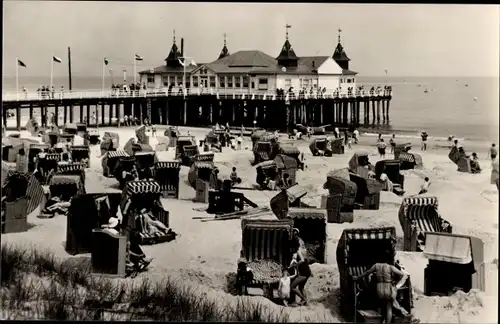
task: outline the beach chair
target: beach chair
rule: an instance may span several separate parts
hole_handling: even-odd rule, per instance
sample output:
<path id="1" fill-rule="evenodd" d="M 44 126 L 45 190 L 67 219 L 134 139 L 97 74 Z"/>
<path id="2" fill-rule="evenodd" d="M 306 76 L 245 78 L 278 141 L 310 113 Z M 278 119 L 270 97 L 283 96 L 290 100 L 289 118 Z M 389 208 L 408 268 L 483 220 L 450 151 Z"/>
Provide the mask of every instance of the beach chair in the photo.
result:
<path id="1" fill-rule="evenodd" d="M 336 256 L 340 279 L 340 308 L 342 316 L 348 321 L 358 322 L 357 318 L 364 317 L 366 322 L 370 317 L 380 318 L 378 311 L 379 306 L 378 299 L 375 294 L 375 288 L 370 283 L 366 288 L 364 282 L 354 282 L 353 276 L 358 277 L 378 262 L 386 262 L 386 251 L 391 251 L 395 257 L 396 253 L 395 244 L 396 230 L 394 227 L 380 227 L 376 228 L 358 228 L 344 229 L 340 238 L 337 244 Z M 413 306 L 413 299 L 410 275 L 403 286 L 398 292 L 396 299 L 405 310 L 410 313 Z M 396 319 L 396 321 L 401 321 L 401 319 Z"/>
<path id="2" fill-rule="evenodd" d="M 363 176 L 362 172 L 367 172 L 366 170 L 372 171 L 376 171 L 375 170 L 374 166 L 370 163 L 369 158 L 369 152 L 360 151 L 355 153 L 354 154 L 351 158 L 348 163 L 349 171 L 353 173 L 362 175 Z"/>
<path id="3" fill-rule="evenodd" d="M 92 272 L 101 275 L 105 275 L 111 277 L 126 277 L 126 272 L 127 240 L 127 236 L 119 234 L 115 235 L 104 230 L 100 229 L 92 229 L 91 248 L 91 256 Z"/>
<path id="4" fill-rule="evenodd" d="M 375 178 L 380 181 L 380 177 L 383 173 L 387 175 L 388 179 L 393 183 L 394 189 L 394 193 L 401 195 L 404 193 L 404 175 L 400 173 L 401 165 L 400 160 L 384 160 L 378 161 L 375 165 Z"/>
<path id="5" fill-rule="evenodd" d="M 215 172 L 215 166 L 213 162 L 207 161 L 195 161 L 191 166 L 188 175 L 188 181 L 191 186 L 196 189 L 197 180 L 201 180 L 209 184 L 209 188 L 215 189 L 218 188 L 217 176 Z"/>
<path id="6" fill-rule="evenodd" d="M 155 150 L 156 152 L 167 151 L 170 146 L 170 141 L 169 137 L 159 136 L 156 137 L 157 143 L 156 147 L 155 145 Z"/>
<path id="7" fill-rule="evenodd" d="M 264 134 L 266 135 L 261 136 L 259 140 L 255 144 L 253 148 L 254 160 L 254 165 L 258 164 L 265 161 L 273 160 L 279 152 L 279 145 L 276 140 L 275 134 L 268 134 L 270 135 Z"/>
<path id="8" fill-rule="evenodd" d="M 322 198 L 322 208 L 326 208 L 329 213 L 328 221 L 334 223 L 353 222 L 353 216 L 356 198 L 358 189 L 356 183 L 339 174 L 334 171 L 328 173 L 326 181 L 323 186 L 323 188 L 328 190 L 328 195 L 324 195 Z M 339 198 L 339 194 L 341 195 L 340 202 L 338 202 Z M 328 204 L 332 206 L 327 209 Z M 339 204 L 340 206 L 336 208 Z"/>
<path id="9" fill-rule="evenodd" d="M 120 157 L 129 157 L 129 154 L 127 153 L 123 150 L 117 150 L 115 151 L 107 151 L 103 157 L 101 161 L 102 161 L 102 165 L 103 175 L 106 177 L 114 177 L 114 173 L 113 172 L 118 161 Z"/>
<path id="10" fill-rule="evenodd" d="M 26 130 L 30 133 L 32 137 L 38 137 L 39 133 L 41 129 L 40 126 L 36 120 L 37 119 L 31 118 L 31 120 L 30 118 L 25 126 Z"/>
<path id="11" fill-rule="evenodd" d="M 302 162 L 300 158 L 301 154 L 300 150 L 296 146 L 288 145 L 280 145 L 279 150 L 279 154 L 291 157 L 297 161 L 297 169 L 302 170 L 304 170 L 304 162 Z"/>
<path id="12" fill-rule="evenodd" d="M 144 227 L 141 226 L 141 222 L 136 221 L 136 216 L 139 215 L 140 210 L 144 208 L 151 211 L 153 215 L 160 222 L 169 228 L 169 213 L 164 204 L 165 200 L 160 199 L 161 195 L 161 188 L 158 182 L 149 180 L 141 180 L 137 181 L 128 181 L 122 192 L 122 196 L 120 206 L 123 218 L 123 223 L 127 233 L 127 238 L 131 235 L 139 235 L 139 244 L 144 245 L 154 244 L 171 241 L 175 239 L 176 233 L 172 231 L 164 235 L 158 236 L 149 234 Z M 135 231 L 135 234 L 130 233 Z"/>
<path id="13" fill-rule="evenodd" d="M 266 297 L 272 298 L 273 288 L 277 288 L 282 272 L 283 267 L 288 267 L 290 263 L 292 255 L 291 250 L 291 241 L 293 225 L 293 220 L 289 219 L 279 220 L 269 220 L 241 219 L 242 237 L 242 243 L 243 257 L 248 261 L 248 265 L 253 271 L 253 280 L 249 283 L 248 287 L 254 287 L 263 288 Z"/>
<path id="14" fill-rule="evenodd" d="M 408 153 L 410 149 L 411 151 L 412 145 L 411 143 L 401 143 L 403 144 L 399 144 L 395 145 L 394 150 L 394 158 L 395 160 L 399 159 L 399 155 L 402 153 Z"/>
<path id="15" fill-rule="evenodd" d="M 180 133 L 176 128 L 172 126 L 165 130 L 164 135 L 169 138 L 169 143 L 168 147 L 177 147 L 177 141 L 180 135 Z"/>
<path id="16" fill-rule="evenodd" d="M 84 136 L 84 145 L 96 145 L 101 143 L 100 136 L 100 135 L 97 129 L 89 128 L 86 132 Z M 102 146 L 101 149 L 101 155 L 103 155 L 106 153 L 102 151 Z M 117 145 L 116 147 L 114 146 L 116 148 L 119 146 Z"/>
<path id="17" fill-rule="evenodd" d="M 27 191 L 29 183 L 28 177 L 24 174 L 14 172 L 7 176 L 6 182 L 2 187 L 2 211 L 1 226 L 2 233 L 15 233 L 27 231 L 28 228 L 27 223 L 27 214 L 29 197 L 27 195 Z"/>
<path id="18" fill-rule="evenodd" d="M 462 157 L 458 160 L 457 167 L 457 171 L 462 172 L 469 173 L 473 173 L 470 159 L 467 157 Z"/>
<path id="19" fill-rule="evenodd" d="M 71 134 L 76 135 L 78 130 L 77 125 L 74 123 L 66 123 L 63 128 L 63 132 L 68 133 L 66 134 Z"/>
<path id="20" fill-rule="evenodd" d="M 119 135 L 116 133 L 109 132 L 105 132 L 105 133 L 100 144 L 100 149 L 101 155 L 103 155 L 107 152 L 109 151 L 118 150 L 119 146 Z M 94 145 L 97 144 L 95 138 L 94 140 Z"/>
<path id="21" fill-rule="evenodd" d="M 86 159 L 85 168 L 89 168 L 90 166 L 90 149 L 88 145 L 73 145 L 70 150 L 73 163 L 74 162 L 82 162 L 82 160 Z"/>
<path id="22" fill-rule="evenodd" d="M 72 146 L 74 143 L 74 134 L 66 133 L 61 133 L 63 134 L 59 134 L 59 135 L 57 138 L 57 143 L 61 143 L 65 144 L 69 142 L 70 142 Z"/>
<path id="23" fill-rule="evenodd" d="M 49 186 L 50 193 L 51 197 L 62 197 L 62 201 L 70 201 L 74 196 L 85 193 L 85 188 L 83 184 L 81 176 L 77 175 L 66 175 L 56 174 L 51 178 Z"/>
<path id="24" fill-rule="evenodd" d="M 43 152 L 47 153 L 49 149 L 49 145 L 45 144 L 31 144 L 29 145 L 28 154 L 28 172 L 32 172 L 35 170 L 36 166 L 35 159 L 38 155 L 38 154 Z"/>
<path id="25" fill-rule="evenodd" d="M 44 158 L 39 158 L 38 161 L 39 168 L 42 174 L 41 179 L 41 185 L 45 185 L 49 183 L 52 176 L 57 170 L 57 166 L 60 161 L 61 163 L 61 154 L 57 153 L 46 153 Z"/>
<path id="26" fill-rule="evenodd" d="M 438 212 L 438 201 L 437 197 L 427 196 L 425 197 L 408 197 L 404 198 L 401 204 L 398 215 L 399 221 L 402 227 L 404 236 L 404 242 L 403 247 L 404 251 L 414 251 L 421 252 L 426 243 L 426 232 L 438 232 L 452 233 L 452 227 L 450 223 L 442 218 Z"/>
<path id="27" fill-rule="evenodd" d="M 100 229 L 102 224 L 107 224 L 110 217 L 116 215 L 120 201 L 121 195 L 121 191 L 113 189 L 108 189 L 100 193 L 83 194 L 75 197 L 71 200 L 71 205 L 68 211 L 67 218 L 66 238 L 65 249 L 69 254 L 74 255 L 91 252 L 92 242 L 92 231 L 95 229 Z"/>
<path id="28" fill-rule="evenodd" d="M 60 162 L 59 162 L 57 166 L 57 169 L 55 174 L 60 175 L 75 175 L 80 177 L 83 185 L 85 184 L 85 165 L 79 162 L 68 163 Z"/>
<path id="29" fill-rule="evenodd" d="M 356 183 L 357 189 L 355 204 L 355 209 L 361 209 L 378 210 L 380 203 L 380 192 L 382 189 L 380 182 L 374 179 L 365 178 L 357 174 L 349 173 L 350 181 Z"/>
<path id="30" fill-rule="evenodd" d="M 181 166 L 180 162 L 176 161 L 169 161 L 167 162 L 163 161 L 161 162 L 156 162 L 154 166 L 154 179 L 159 183 L 161 190 L 163 198 L 179 198 L 180 176 L 180 170 Z"/>
<path id="31" fill-rule="evenodd" d="M 17 156 L 19 153 L 20 149 L 24 149 L 25 145 L 23 141 L 21 139 L 8 137 L 9 138 L 2 138 L 2 160 L 7 162 L 14 163 L 16 162 Z"/>
<path id="32" fill-rule="evenodd" d="M 329 140 L 326 136 L 321 136 L 316 138 L 315 138 L 310 142 L 309 146 L 311 153 L 315 156 L 321 155 L 322 156 L 332 156 L 332 153 L 331 144 Z"/>
<path id="33" fill-rule="evenodd" d="M 77 134 L 83 137 L 84 137 L 85 133 L 86 135 L 87 129 L 87 125 L 84 123 L 76 123 L 77 130 Z"/>
<path id="34" fill-rule="evenodd" d="M 124 190 L 126 183 L 126 179 L 123 178 L 123 171 L 130 172 L 133 170 L 134 166 L 136 166 L 136 160 L 135 156 L 121 156 L 123 157 L 119 157 L 117 162 L 113 170 L 113 173 L 116 180 L 118 180 L 120 190 Z"/>
<path id="35" fill-rule="evenodd" d="M 260 140 L 262 136 L 267 134 L 269 133 L 265 130 L 256 130 L 251 134 L 250 138 L 251 136 L 252 146 L 252 150 L 254 146 L 255 146 L 256 142 Z"/>
<path id="36" fill-rule="evenodd" d="M 344 140 L 341 138 L 331 138 L 330 141 L 332 154 L 343 154 L 345 153 Z"/>
<path id="37" fill-rule="evenodd" d="M 138 140 L 139 144 L 148 144 L 149 146 L 149 136 L 146 135 L 146 126 L 144 125 L 142 125 L 137 128 L 136 127 L 135 133 Z"/>
<path id="38" fill-rule="evenodd" d="M 472 236 L 433 232 L 435 233 L 426 233 L 426 244 L 423 254 L 429 261 L 427 266 L 424 271 L 424 294 L 428 296 L 449 296 L 455 293 L 458 288 L 467 294 L 471 289 L 476 289 L 482 291 L 486 290 L 484 250 L 484 244 L 482 240 Z"/>
<path id="39" fill-rule="evenodd" d="M 278 219 L 284 219 L 288 215 L 289 207 L 294 207 L 298 208 L 305 207 L 307 208 L 311 206 L 301 204 L 300 200 L 308 193 L 305 189 L 297 185 L 285 189 L 284 188 L 276 195 L 270 200 L 270 205 L 272 212 L 276 215 Z"/>

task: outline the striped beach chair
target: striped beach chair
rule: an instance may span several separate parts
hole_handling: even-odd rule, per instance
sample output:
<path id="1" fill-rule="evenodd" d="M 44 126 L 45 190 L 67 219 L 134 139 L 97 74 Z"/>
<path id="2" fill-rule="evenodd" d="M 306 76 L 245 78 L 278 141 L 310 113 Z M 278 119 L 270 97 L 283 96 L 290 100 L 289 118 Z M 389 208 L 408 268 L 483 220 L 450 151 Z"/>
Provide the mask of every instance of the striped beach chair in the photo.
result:
<path id="1" fill-rule="evenodd" d="M 358 277 L 378 262 L 386 262 L 386 253 L 389 252 L 396 256 L 395 242 L 396 238 L 396 231 L 395 227 L 380 227 L 378 228 L 353 228 L 344 230 L 338 242 L 336 251 L 337 257 L 337 263 L 340 275 L 340 285 L 341 291 L 340 308 L 344 317 L 349 321 L 355 321 L 356 317 L 358 311 L 376 309 L 375 300 L 362 291 L 358 290 L 358 286 L 353 279 L 353 275 Z M 400 305 L 410 312 L 412 305 L 411 283 L 409 278 L 398 294 L 402 294 L 403 300 Z"/>
<path id="2" fill-rule="evenodd" d="M 408 197 L 403 199 L 399 211 L 399 220 L 403 230 L 404 236 L 404 251 L 415 251 L 422 252 L 425 245 L 425 232 L 439 232 L 452 233 L 452 227 L 450 223 L 442 218 L 438 212 L 438 201 L 437 197 L 427 196 L 425 197 Z"/>
<path id="3" fill-rule="evenodd" d="M 173 232 L 163 236 L 157 236 L 147 233 L 141 223 L 136 221 L 136 217 L 140 209 L 147 207 L 152 209 L 153 215 L 162 223 L 169 228 L 169 213 L 160 200 L 161 192 L 161 186 L 157 181 L 149 180 L 140 180 L 136 181 L 131 181 L 127 182 L 125 187 L 122 192 L 122 196 L 120 206 L 122 212 L 123 222 L 128 236 L 132 231 L 139 235 L 140 239 L 140 244 L 154 244 L 171 240 L 176 237 Z"/>
<path id="4" fill-rule="evenodd" d="M 75 145 L 71 147 L 70 152 L 71 150 L 71 155 L 73 162 L 79 162 L 84 159 L 88 159 L 85 167 L 88 168 L 90 167 L 90 149 L 88 145 Z"/>
<path id="5" fill-rule="evenodd" d="M 291 260 L 291 246 L 290 242 L 293 228 L 293 220 L 288 219 L 282 220 L 268 220 L 242 219 L 241 223 L 242 233 L 242 246 L 243 256 L 248 262 L 249 267 L 253 270 L 254 275 L 254 279 L 249 286 L 258 287 L 269 285 L 277 284 L 281 275 L 281 269 L 288 266 Z M 265 259 L 273 264 L 278 265 L 278 267 L 272 267 L 278 270 L 271 273 L 265 269 L 261 269 L 260 266 Z"/>
<path id="6" fill-rule="evenodd" d="M 115 151 L 107 151 L 103 157 L 102 160 L 103 175 L 107 177 L 113 177 L 113 172 L 116 165 L 120 157 L 129 157 L 129 154 L 123 150 L 117 150 Z"/>
<path id="7" fill-rule="evenodd" d="M 65 175 L 76 175 L 81 177 L 81 180 L 84 185 L 85 181 L 85 165 L 81 163 L 77 162 L 72 162 L 74 163 L 60 163 L 57 165 L 57 169 L 56 174 Z"/>
<path id="8" fill-rule="evenodd" d="M 154 166 L 154 178 L 159 184 L 161 188 L 162 196 L 165 198 L 173 197 L 171 198 L 179 198 L 179 177 L 181 165 L 179 161 L 165 161 L 161 162 L 156 162 Z"/>
<path id="9" fill-rule="evenodd" d="M 422 157 L 418 154 L 411 153 L 401 152 L 398 157 L 398 160 L 402 161 L 401 162 L 401 170 L 416 169 L 422 169 L 423 167 L 423 162 Z"/>

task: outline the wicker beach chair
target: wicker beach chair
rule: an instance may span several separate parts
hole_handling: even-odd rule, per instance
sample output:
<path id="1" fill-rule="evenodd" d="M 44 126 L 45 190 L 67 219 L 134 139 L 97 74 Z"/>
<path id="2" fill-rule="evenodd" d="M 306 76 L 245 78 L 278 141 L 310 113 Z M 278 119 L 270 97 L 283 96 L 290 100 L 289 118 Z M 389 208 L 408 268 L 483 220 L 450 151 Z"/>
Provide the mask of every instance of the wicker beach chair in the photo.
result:
<path id="1" fill-rule="evenodd" d="M 333 138 L 330 140 L 331 144 L 331 148 L 332 154 L 343 154 L 345 153 L 344 140 L 340 138 Z"/>
<path id="2" fill-rule="evenodd" d="M 217 183 L 217 177 L 214 171 L 216 167 L 212 161 L 195 161 L 191 166 L 188 175 L 188 181 L 191 187 L 196 190 L 197 186 L 197 180 L 201 180 L 209 184 L 209 188 L 216 188 L 218 184 Z"/>
<path id="3" fill-rule="evenodd" d="M 80 177 L 83 185 L 85 184 L 85 165 L 79 162 L 67 163 L 60 162 L 57 166 L 57 170 L 55 174 L 60 175 L 75 175 Z"/>
<path id="4" fill-rule="evenodd" d="M 279 154 L 283 155 L 288 156 L 296 160 L 297 164 L 297 168 L 300 170 L 304 170 L 304 163 L 300 160 L 301 153 L 298 147 L 291 145 L 285 145 L 281 144 L 279 148 Z"/>
<path id="5" fill-rule="evenodd" d="M 70 134 L 76 135 L 78 130 L 77 125 L 74 123 L 66 123 L 63 128 L 63 132 Z"/>
<path id="6" fill-rule="evenodd" d="M 27 213 L 29 198 L 27 195 L 27 191 L 29 183 L 28 177 L 24 174 L 13 172 L 7 176 L 5 183 L 2 187 L 2 213 L 1 226 L 2 233 L 10 233 L 23 232 L 27 230 Z"/>
<path id="7" fill-rule="evenodd" d="M 118 134 L 116 133 L 109 132 L 105 132 L 100 145 L 100 149 L 101 155 L 103 155 L 108 151 L 118 150 L 119 146 L 120 139 Z M 98 139 L 94 139 L 94 143 L 89 143 L 92 145 L 98 144 L 96 142 Z M 90 129 L 89 132 L 90 136 L 94 135 L 98 135 L 100 134 L 90 133 Z"/>
<path id="8" fill-rule="evenodd" d="M 127 236 L 134 235 L 131 231 L 139 235 L 140 239 L 140 244 L 154 244 L 174 240 L 176 235 L 174 232 L 159 236 L 149 234 L 145 230 L 135 218 L 141 209 L 145 208 L 151 211 L 156 218 L 167 227 L 169 227 L 169 213 L 166 209 L 161 199 L 161 188 L 157 181 L 142 180 L 127 182 L 126 186 L 122 192 L 120 207 L 123 217 L 123 223 L 126 229 Z"/>
<path id="9" fill-rule="evenodd" d="M 336 251 L 338 268 L 340 276 L 340 288 L 341 292 L 340 305 L 341 312 L 344 318 L 348 321 L 358 322 L 357 317 L 368 312 L 376 312 L 379 306 L 376 297 L 373 293 L 375 290 L 373 286 L 368 289 L 361 289 L 361 283 L 357 283 L 353 280 L 353 276 L 359 276 L 369 269 L 377 262 L 386 262 L 386 254 L 389 250 L 395 257 L 396 253 L 395 246 L 396 229 L 393 227 L 380 227 L 378 228 L 358 228 L 344 229 L 338 242 Z M 398 290 L 398 294 L 397 299 L 399 303 L 406 311 L 410 312 L 413 305 L 413 299 L 410 276 L 409 276 L 402 289 Z"/>
<path id="10" fill-rule="evenodd" d="M 399 155 L 402 153 L 408 153 L 410 149 L 411 151 L 412 145 L 411 143 L 401 143 L 403 144 L 399 144 L 395 145 L 394 150 L 394 159 L 399 159 Z"/>
<path id="11" fill-rule="evenodd" d="M 180 170 L 181 166 L 180 162 L 176 161 L 164 161 L 160 162 L 156 162 L 154 168 L 154 178 L 159 184 L 161 188 L 163 198 L 167 198 L 170 197 L 175 198 L 179 198 L 180 174 Z"/>
<path id="12" fill-rule="evenodd" d="M 273 160 L 279 152 L 279 145 L 276 140 L 275 134 L 266 134 L 262 136 L 255 144 L 253 148 L 254 160 L 254 165 L 266 161 Z"/>
<path id="13" fill-rule="evenodd" d="M 439 232 L 452 233 L 452 227 L 450 223 L 442 218 L 438 212 L 438 201 L 437 197 L 427 196 L 429 197 L 408 197 L 403 199 L 399 211 L 398 217 L 404 233 L 404 251 L 422 251 L 426 241 L 426 232 Z"/>
<path id="14" fill-rule="evenodd" d="M 85 194 L 85 188 L 81 180 L 81 176 L 75 175 L 60 175 L 56 174 L 51 178 L 49 186 L 50 193 L 51 197 L 62 197 L 62 201 L 70 201 L 72 197 L 81 194 Z"/>
<path id="15" fill-rule="evenodd" d="M 100 143 L 101 143 L 100 136 L 100 135 L 97 129 L 87 129 L 84 135 L 84 145 L 96 145 Z M 103 153 L 101 146 L 101 155 L 105 154 L 105 150 Z M 117 145 L 116 148 L 118 147 Z"/>
<path id="16" fill-rule="evenodd" d="M 103 157 L 101 161 L 102 161 L 102 165 L 103 175 L 106 177 L 114 177 L 114 173 L 113 172 L 118 161 L 120 157 L 129 157 L 130 155 L 126 152 L 123 150 L 117 150 L 115 151 L 107 151 Z"/>
<path id="17" fill-rule="evenodd" d="M 353 215 L 357 193 L 358 189 L 356 183 L 346 179 L 346 176 L 342 176 L 334 171 L 327 174 L 327 178 L 323 188 L 328 190 L 328 196 L 321 199 L 325 201 L 322 205 L 323 208 L 330 204 L 332 205 L 331 209 L 327 208 L 330 213 L 335 213 L 336 209 L 335 206 L 339 203 L 334 200 L 338 200 L 338 194 L 342 195 L 339 209 L 338 209 L 338 214 L 329 215 L 330 222 L 340 223 L 353 221 Z M 337 198 L 329 198 L 333 196 Z"/>
<path id="18" fill-rule="evenodd" d="M 348 165 L 349 169 L 349 171 L 356 174 L 360 174 L 366 170 L 374 171 L 374 166 L 370 163 L 369 158 L 369 153 L 367 152 L 359 151 L 354 154 L 349 161 Z"/>
<path id="19" fill-rule="evenodd" d="M 387 175 L 388 179 L 393 183 L 394 187 L 394 192 L 397 193 L 403 191 L 404 187 L 404 175 L 400 173 L 401 168 L 401 164 L 400 160 L 384 160 L 378 161 L 375 165 L 375 178 L 380 181 L 380 177 L 383 173 Z"/>
<path id="20" fill-rule="evenodd" d="M 126 266 L 127 244 L 127 236 L 119 234 L 115 235 L 104 230 L 100 229 L 92 229 L 91 246 L 91 256 L 92 272 L 95 273 L 112 277 L 122 278 L 126 276 Z"/>
<path id="21" fill-rule="evenodd" d="M 379 209 L 380 201 L 380 192 L 382 189 L 380 182 L 374 179 L 365 178 L 357 174 L 350 173 L 350 180 L 356 184 L 357 188 L 356 198 L 356 202 L 355 207 L 362 209 L 377 210 Z"/>
<path id="22" fill-rule="evenodd" d="M 267 220 L 241 219 L 242 237 L 242 245 L 243 257 L 248 261 L 248 265 L 253 271 L 254 276 L 253 281 L 247 286 L 252 287 L 277 286 L 279 280 L 282 275 L 282 268 L 287 267 L 290 263 L 292 255 L 291 250 L 291 238 L 293 226 L 293 220 L 289 219 L 283 220 Z M 273 289 L 265 289 L 269 292 Z"/>
<path id="23" fill-rule="evenodd" d="M 126 183 L 126 179 L 123 178 L 123 171 L 130 172 L 133 170 L 134 166 L 136 166 L 136 157 L 134 156 L 121 156 L 123 157 L 119 157 L 117 162 L 113 170 L 113 173 L 116 180 L 118 180 L 119 184 L 119 187 L 122 191 L 125 187 Z"/>
<path id="24" fill-rule="evenodd" d="M 85 168 L 89 168 L 90 166 L 90 149 L 88 145 L 75 145 L 70 148 L 72 160 L 74 162 L 81 162 L 85 159 L 86 160 L 85 167 Z"/>
<path id="25" fill-rule="evenodd" d="M 484 250 L 484 242 L 479 238 L 471 236 L 435 232 L 426 234 L 426 239 L 427 243 L 423 252 L 424 256 L 430 261 L 424 271 L 424 294 L 428 296 L 441 295 L 453 295 L 458 288 L 467 294 L 472 289 L 476 289 L 482 291 L 486 290 Z"/>
<path id="26" fill-rule="evenodd" d="M 309 146 L 310 150 L 314 157 L 315 156 L 319 155 L 326 156 L 331 156 L 332 154 L 331 144 L 329 140 L 326 136 L 322 136 L 315 138 L 310 142 Z"/>

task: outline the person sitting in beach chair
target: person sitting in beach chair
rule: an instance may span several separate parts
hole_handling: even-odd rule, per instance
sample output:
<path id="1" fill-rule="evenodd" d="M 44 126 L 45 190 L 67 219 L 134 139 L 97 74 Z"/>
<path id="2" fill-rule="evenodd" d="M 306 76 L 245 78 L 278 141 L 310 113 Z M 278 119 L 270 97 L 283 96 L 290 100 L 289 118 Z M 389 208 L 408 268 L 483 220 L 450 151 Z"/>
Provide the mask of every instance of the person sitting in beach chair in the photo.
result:
<path id="1" fill-rule="evenodd" d="M 481 171 L 480 165 L 479 164 L 479 160 L 477 156 L 477 153 L 474 152 L 470 157 L 470 161 L 471 169 L 472 173 L 480 173 Z"/>
<path id="2" fill-rule="evenodd" d="M 231 185 L 233 186 L 237 184 L 241 183 L 241 178 L 239 178 L 236 171 L 236 167 L 233 167 L 230 175 Z"/>

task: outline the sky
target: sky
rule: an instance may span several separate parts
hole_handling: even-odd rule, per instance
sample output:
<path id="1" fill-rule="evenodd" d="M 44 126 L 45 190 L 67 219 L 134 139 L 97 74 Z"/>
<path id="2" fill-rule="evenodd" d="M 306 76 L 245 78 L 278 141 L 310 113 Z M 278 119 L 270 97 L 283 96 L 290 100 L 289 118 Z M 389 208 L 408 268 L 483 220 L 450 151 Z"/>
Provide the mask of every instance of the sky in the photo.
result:
<path id="1" fill-rule="evenodd" d="M 19 1 L 5 0 L 3 4 L 3 76 L 16 76 L 16 58 L 21 59 L 28 67 L 19 72 L 26 76 L 50 76 L 52 54 L 62 58 L 63 64 L 54 64 L 54 77 L 68 74 L 67 47 L 71 47 L 73 76 L 100 76 L 102 72 L 102 59 L 106 56 L 110 62 L 108 68 L 119 73 L 125 68 L 132 75 L 135 53 L 145 58 L 137 66 L 137 71 L 163 65 L 172 45 L 174 28 L 180 47 L 180 37 L 184 38 L 184 52 L 196 62 L 206 63 L 216 60 L 223 46 L 223 34 L 227 33 L 228 50 L 232 53 L 241 50 L 260 50 L 274 57 L 278 55 L 285 39 L 285 24 L 291 25 L 289 32 L 290 42 L 298 56 L 332 55 L 337 44 L 338 28 L 342 30 L 342 43 L 351 60 L 350 69 L 358 72 L 360 76 L 382 76 L 387 69 L 388 76 L 422 77 L 465 76 L 499 76 L 499 57 L 500 5 L 357 4 L 299 3 L 203 3 L 67 1 Z"/>

